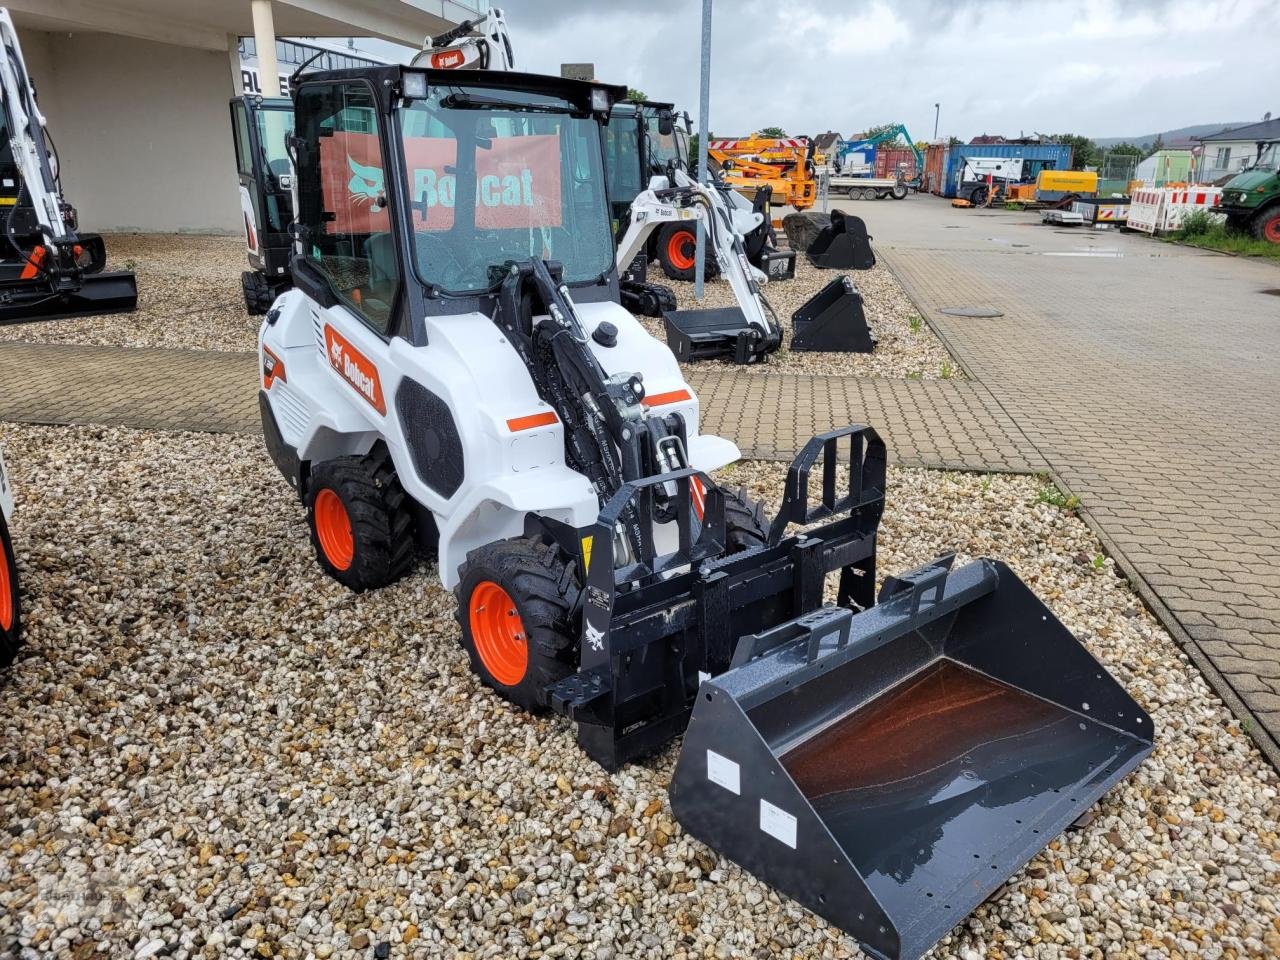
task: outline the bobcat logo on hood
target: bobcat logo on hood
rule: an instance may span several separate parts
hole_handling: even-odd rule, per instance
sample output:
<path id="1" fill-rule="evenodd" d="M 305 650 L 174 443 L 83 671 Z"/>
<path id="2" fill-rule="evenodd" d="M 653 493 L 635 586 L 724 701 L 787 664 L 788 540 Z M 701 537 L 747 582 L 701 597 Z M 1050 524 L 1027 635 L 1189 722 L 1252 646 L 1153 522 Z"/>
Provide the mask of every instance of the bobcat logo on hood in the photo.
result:
<path id="1" fill-rule="evenodd" d="M 351 204 L 371 205 L 375 209 L 382 207 L 378 202 L 384 191 L 384 171 L 378 167 L 362 165 L 348 155 L 348 165 L 353 174 L 348 184 Z"/>

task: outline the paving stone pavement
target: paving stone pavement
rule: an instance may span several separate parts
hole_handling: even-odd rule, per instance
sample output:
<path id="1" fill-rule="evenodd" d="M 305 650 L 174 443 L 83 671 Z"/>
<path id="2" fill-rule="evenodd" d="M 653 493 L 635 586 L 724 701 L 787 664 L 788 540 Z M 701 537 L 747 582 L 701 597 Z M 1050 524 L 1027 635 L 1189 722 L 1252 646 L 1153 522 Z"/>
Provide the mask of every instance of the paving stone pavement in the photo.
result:
<path id="1" fill-rule="evenodd" d="M 688 376 L 703 405 L 704 429 L 735 439 L 749 458 L 789 460 L 812 435 L 850 422 L 869 423 L 884 434 L 895 464 L 969 470 L 1026 472 L 1043 466 L 1009 419 L 979 386 L 965 381 L 860 380 L 812 376 L 743 376 L 728 369 L 717 371 L 694 370 Z M 255 354 L 184 350 L 8 343 L 0 345 L 0 419 L 35 423 L 120 425 L 148 429 L 259 433 L 256 393 Z"/>
<path id="2" fill-rule="evenodd" d="M 1252 733 L 1274 763 L 1280 763 L 1280 579 L 1280 301 L 1267 291 L 1280 287 L 1280 268 L 1273 264 L 1195 251 L 1136 235 L 1054 230 L 1025 214 L 960 212 L 930 198 L 911 198 L 874 223 L 878 255 L 887 262 L 969 374 L 980 381 L 1045 458 L 1057 480 L 1082 500 L 1084 515 L 1139 590 L 1238 714 L 1254 720 Z M 938 311 L 947 306 L 991 306 L 1005 315 L 994 319 L 953 318 Z"/>

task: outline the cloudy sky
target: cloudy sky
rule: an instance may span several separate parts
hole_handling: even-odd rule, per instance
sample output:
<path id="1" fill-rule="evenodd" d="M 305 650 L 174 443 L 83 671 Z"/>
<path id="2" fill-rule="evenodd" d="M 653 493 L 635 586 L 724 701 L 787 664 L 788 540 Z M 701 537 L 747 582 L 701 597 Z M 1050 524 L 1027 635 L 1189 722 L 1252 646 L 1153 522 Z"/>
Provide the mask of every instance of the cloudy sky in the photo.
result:
<path id="1" fill-rule="evenodd" d="M 1098 137 L 1137 135 L 1199 123 L 1252 121 L 1269 111 L 1280 117 L 1280 0 L 1020 0 L 895 0 L 714 0 L 710 123 L 715 134 L 735 136 L 772 123 L 802 135 L 834 128 L 847 135 L 881 122 L 903 121 L 916 139 L 932 138 L 935 102 L 941 102 L 940 134 L 967 138 L 980 133 L 1075 132 Z M 507 14 L 519 69 L 557 74 L 561 62 L 595 62 L 599 79 L 636 86 L 655 99 L 674 101 L 697 118 L 700 0 L 498 0 Z"/>

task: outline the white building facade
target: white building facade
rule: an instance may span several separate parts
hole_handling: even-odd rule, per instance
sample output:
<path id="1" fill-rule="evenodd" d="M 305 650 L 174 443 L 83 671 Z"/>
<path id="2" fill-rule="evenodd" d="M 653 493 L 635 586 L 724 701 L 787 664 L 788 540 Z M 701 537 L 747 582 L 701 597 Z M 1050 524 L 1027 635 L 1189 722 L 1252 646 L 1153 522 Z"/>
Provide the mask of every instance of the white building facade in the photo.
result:
<path id="1" fill-rule="evenodd" d="M 180 0 L 112 0 L 110 6 L 78 0 L 4 0 L 17 26 L 29 71 L 59 155 L 66 199 L 78 209 L 84 229 L 98 232 L 127 231 L 240 233 L 242 229 L 228 102 L 243 89 L 241 38 L 255 37 L 255 51 L 270 49 L 269 64 L 250 63 L 277 76 L 288 64 L 277 63 L 277 36 L 319 38 L 373 37 L 418 48 L 424 39 L 475 16 L 485 0 Z M 336 55 L 347 53 L 340 42 L 331 43 Z"/>
<path id="2" fill-rule="evenodd" d="M 1213 182 L 1224 177 L 1234 176 L 1255 163 L 1259 155 L 1259 145 L 1280 140 L 1280 120 L 1267 119 L 1259 123 L 1231 129 L 1200 139 L 1203 150 L 1200 156 L 1197 179 L 1201 182 Z"/>

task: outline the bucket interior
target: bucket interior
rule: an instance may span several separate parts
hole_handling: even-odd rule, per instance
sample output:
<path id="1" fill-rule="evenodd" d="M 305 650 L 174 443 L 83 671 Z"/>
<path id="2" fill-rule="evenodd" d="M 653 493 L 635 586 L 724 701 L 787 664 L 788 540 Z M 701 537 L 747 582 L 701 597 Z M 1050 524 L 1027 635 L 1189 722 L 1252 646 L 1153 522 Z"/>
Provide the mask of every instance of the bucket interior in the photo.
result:
<path id="1" fill-rule="evenodd" d="M 1134 737 L 944 658 L 937 660 L 858 709 L 853 710 L 778 758 L 889 914 L 904 929 L 923 906 L 958 912 L 949 923 L 956 923 L 970 907 L 972 890 L 1002 884 L 1027 845 L 1037 849 L 1052 839 L 1061 818 L 1073 819 L 1097 799 L 1093 785 L 1106 771 L 1119 767 L 1138 745 Z"/>

